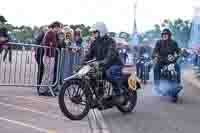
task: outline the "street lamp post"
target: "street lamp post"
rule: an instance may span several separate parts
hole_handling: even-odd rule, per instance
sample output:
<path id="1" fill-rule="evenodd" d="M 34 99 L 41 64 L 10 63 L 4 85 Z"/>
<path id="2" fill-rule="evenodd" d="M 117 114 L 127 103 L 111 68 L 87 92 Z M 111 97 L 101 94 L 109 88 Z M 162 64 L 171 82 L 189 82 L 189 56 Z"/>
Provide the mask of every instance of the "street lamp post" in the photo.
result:
<path id="1" fill-rule="evenodd" d="M 134 45 L 138 45 L 139 41 L 138 35 L 137 31 L 138 33 L 137 28 L 136 19 L 136 15 L 137 11 L 136 13 L 137 10 L 138 0 L 135 0 L 133 4 L 134 9 L 133 7 L 134 14 L 133 18 L 134 16 L 134 20 L 133 23 L 134 21 L 133 27 L 132 36 L 131 47 L 132 51 L 133 61 L 135 64 L 135 56 Z"/>

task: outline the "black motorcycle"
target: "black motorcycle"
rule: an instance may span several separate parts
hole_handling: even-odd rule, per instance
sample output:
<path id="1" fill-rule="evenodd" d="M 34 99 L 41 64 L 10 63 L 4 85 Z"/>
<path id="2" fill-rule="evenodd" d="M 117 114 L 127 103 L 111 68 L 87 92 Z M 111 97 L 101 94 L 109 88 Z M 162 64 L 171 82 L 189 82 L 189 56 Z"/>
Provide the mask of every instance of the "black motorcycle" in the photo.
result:
<path id="1" fill-rule="evenodd" d="M 175 68 L 175 64 L 177 63 L 178 55 L 177 57 L 172 55 L 170 55 L 166 58 L 168 59 L 163 59 L 168 61 L 168 63 L 167 63 L 161 67 L 160 80 L 160 87 L 158 88 L 156 88 L 157 93 L 162 96 L 166 96 L 171 97 L 173 101 L 176 101 L 179 93 L 183 88 L 178 82 L 178 73 Z M 158 56 L 157 58 L 160 60 L 161 60 Z"/>
<path id="2" fill-rule="evenodd" d="M 117 107 L 121 112 L 126 113 L 132 112 L 136 105 L 137 99 L 137 90 L 141 88 L 139 81 L 135 77 L 133 74 L 123 74 L 122 79 L 121 89 L 119 90 L 122 90 L 121 95 L 123 98 L 123 100 L 117 100 L 115 95 L 114 94 L 113 87 L 112 83 L 107 80 L 105 80 L 103 71 L 101 70 L 97 61 L 93 60 L 88 62 L 83 66 L 76 71 L 73 75 L 65 79 L 65 81 L 61 89 L 59 96 L 59 105 L 61 110 L 65 116 L 72 120 L 80 120 L 84 118 L 88 113 L 90 109 L 98 108 L 99 110 L 103 110 L 112 108 L 113 107 Z M 82 109 L 76 109 L 76 111 L 72 110 L 73 106 L 76 106 L 80 108 L 82 107 Z"/>
<path id="3" fill-rule="evenodd" d="M 145 84 L 150 78 L 150 71 L 152 66 L 151 59 L 148 54 L 144 54 L 140 57 L 139 57 L 136 63 L 136 70 L 137 68 L 136 73 L 138 78 Z"/>

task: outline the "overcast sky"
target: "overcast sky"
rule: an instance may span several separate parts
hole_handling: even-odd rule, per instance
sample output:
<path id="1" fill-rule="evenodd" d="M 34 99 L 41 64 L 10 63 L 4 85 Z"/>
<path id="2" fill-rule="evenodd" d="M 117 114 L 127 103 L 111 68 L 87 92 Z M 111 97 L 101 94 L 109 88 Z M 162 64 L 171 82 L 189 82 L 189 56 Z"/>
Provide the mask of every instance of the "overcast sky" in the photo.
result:
<path id="1" fill-rule="evenodd" d="M 9 22 L 15 25 L 23 25 L 23 24 L 32 26 L 35 25 L 42 25 L 51 23 L 53 21 L 58 20 L 64 23 L 69 24 L 77 24 L 81 23 L 91 25 L 97 21 L 103 21 L 107 24 L 110 31 L 114 31 L 118 32 L 121 31 L 132 32 L 133 22 L 133 4 L 134 0 L 47 0 L 1 0 L 0 9 L 0 13 L 4 14 Z M 193 13 L 192 0 L 138 0 L 137 20 L 138 30 L 143 31 L 149 29 L 156 23 L 160 23 L 164 18 L 169 18 L 173 19 L 179 17 L 185 19 L 191 19 Z"/>

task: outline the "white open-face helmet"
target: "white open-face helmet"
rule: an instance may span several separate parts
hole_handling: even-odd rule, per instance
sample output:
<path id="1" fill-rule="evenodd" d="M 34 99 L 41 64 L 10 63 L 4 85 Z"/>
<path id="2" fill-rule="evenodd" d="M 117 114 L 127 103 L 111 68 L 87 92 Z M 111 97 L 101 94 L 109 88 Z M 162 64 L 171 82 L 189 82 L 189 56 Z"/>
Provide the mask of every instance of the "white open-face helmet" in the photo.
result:
<path id="1" fill-rule="evenodd" d="M 68 33 L 72 33 L 73 31 L 69 26 L 65 26 L 64 29 L 65 32 Z"/>
<path id="2" fill-rule="evenodd" d="M 96 31 L 99 32 L 99 33 L 101 37 L 107 34 L 108 32 L 108 30 L 106 24 L 102 22 L 97 22 L 96 24 L 92 25 L 91 29 L 90 27 L 90 32 Z"/>

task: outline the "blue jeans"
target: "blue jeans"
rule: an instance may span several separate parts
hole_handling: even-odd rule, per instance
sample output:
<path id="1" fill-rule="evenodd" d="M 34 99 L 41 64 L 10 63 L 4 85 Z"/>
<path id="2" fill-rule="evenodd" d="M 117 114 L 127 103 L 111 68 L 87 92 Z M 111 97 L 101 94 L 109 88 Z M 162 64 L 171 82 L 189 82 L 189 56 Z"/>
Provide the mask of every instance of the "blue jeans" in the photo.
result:
<path id="1" fill-rule="evenodd" d="M 144 64 L 141 63 L 141 62 L 137 62 L 139 63 L 136 63 L 136 73 L 137 77 L 142 78 L 141 72 L 143 72 Z"/>
<path id="2" fill-rule="evenodd" d="M 112 66 L 108 69 L 106 71 L 106 79 L 112 83 L 114 87 L 114 89 L 113 87 L 115 93 L 117 94 L 115 95 L 120 95 L 120 87 L 122 79 L 122 66 L 120 65 L 114 65 Z"/>
<path id="3" fill-rule="evenodd" d="M 155 64 L 154 69 L 154 85 L 157 87 L 159 87 L 160 83 L 160 80 L 161 70 L 163 66 L 164 65 L 159 64 Z M 179 64 L 175 64 L 175 69 L 178 74 L 177 81 L 179 85 L 181 82 L 181 72 Z"/>

